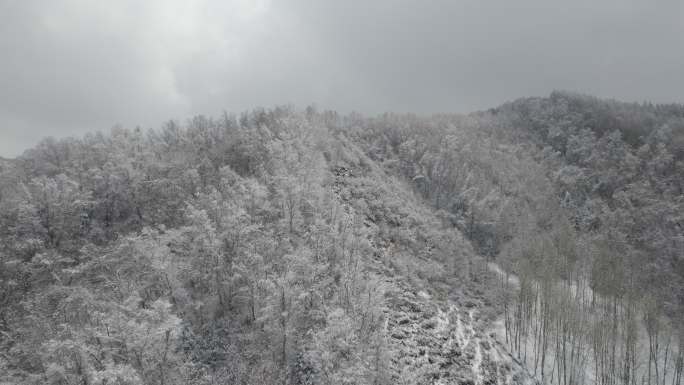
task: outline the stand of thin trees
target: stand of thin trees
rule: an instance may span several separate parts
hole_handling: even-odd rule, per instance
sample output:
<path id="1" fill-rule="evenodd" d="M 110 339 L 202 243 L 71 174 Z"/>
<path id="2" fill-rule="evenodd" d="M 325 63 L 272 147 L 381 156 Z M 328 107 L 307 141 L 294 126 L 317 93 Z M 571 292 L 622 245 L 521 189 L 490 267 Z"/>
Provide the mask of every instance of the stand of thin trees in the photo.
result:
<path id="1" fill-rule="evenodd" d="M 605 248 L 599 247 L 589 269 L 575 265 L 556 239 L 521 252 L 525 255 L 517 264 L 518 278 L 515 285 L 508 285 L 509 279 L 502 280 L 501 290 L 504 301 L 504 326 L 505 340 L 511 352 L 529 367 L 531 372 L 545 384 L 571 385 L 578 384 L 617 385 L 681 385 L 684 353 L 684 327 L 664 315 L 661 300 L 636 288 L 626 272 L 615 263 L 615 257 Z"/>

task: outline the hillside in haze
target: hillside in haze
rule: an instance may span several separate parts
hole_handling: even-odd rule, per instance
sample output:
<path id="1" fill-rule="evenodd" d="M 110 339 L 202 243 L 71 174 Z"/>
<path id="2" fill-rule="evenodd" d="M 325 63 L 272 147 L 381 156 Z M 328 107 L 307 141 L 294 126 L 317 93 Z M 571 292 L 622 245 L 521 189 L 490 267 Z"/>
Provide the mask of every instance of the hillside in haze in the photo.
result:
<path id="1" fill-rule="evenodd" d="M 520 99 L 477 114 L 420 116 L 389 114 L 375 117 L 284 107 L 210 118 L 197 116 L 182 124 L 171 120 L 158 130 L 122 129 L 65 139 L 47 138 L 15 159 L 0 159 L 0 384 L 456 384 L 469 385 L 520 384 L 681 385 L 684 372 L 684 106 L 624 103 L 565 92 L 553 92 L 549 97 Z"/>

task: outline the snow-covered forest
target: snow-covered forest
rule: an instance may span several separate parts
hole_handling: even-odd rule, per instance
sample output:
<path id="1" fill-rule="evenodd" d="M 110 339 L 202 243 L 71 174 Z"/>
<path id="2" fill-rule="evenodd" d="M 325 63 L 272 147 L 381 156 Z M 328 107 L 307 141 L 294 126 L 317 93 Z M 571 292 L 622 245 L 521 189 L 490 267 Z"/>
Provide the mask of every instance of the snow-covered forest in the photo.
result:
<path id="1" fill-rule="evenodd" d="M 684 105 L 629 104 L 556 90 L 549 97 L 520 99 L 489 110 L 467 114 L 368 116 L 286 107 L 168 122 L 156 130 L 117 128 L 76 138 L 48 138 L 14 159 L 0 159 L 0 384 L 417 384 L 682 385 L 684 372 Z"/>

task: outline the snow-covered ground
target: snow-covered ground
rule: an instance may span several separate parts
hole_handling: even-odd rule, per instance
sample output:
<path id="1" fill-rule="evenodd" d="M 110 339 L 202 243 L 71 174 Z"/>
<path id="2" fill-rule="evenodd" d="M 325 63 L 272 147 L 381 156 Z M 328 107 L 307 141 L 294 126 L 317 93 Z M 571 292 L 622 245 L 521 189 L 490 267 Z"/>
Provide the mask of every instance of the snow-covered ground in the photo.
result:
<path id="1" fill-rule="evenodd" d="M 649 343 L 647 331 L 643 322 L 639 322 L 637 333 L 638 337 L 636 349 L 637 354 L 636 363 L 635 384 L 648 384 Z M 592 385 L 596 383 L 595 378 L 595 366 L 593 360 L 593 353 L 589 344 L 585 344 L 584 352 L 581 354 L 582 360 L 578 366 L 575 374 L 578 384 Z M 525 341 L 521 350 L 529 352 L 528 356 L 518 358 L 528 371 L 537 381 L 542 382 L 541 369 L 534 361 L 534 341 L 530 338 Z M 661 349 L 665 350 L 664 345 L 669 343 L 667 370 L 665 377 L 659 379 L 660 383 L 668 385 L 673 383 L 672 378 L 674 374 L 674 358 L 678 353 L 676 340 L 677 336 L 673 334 L 668 336 L 671 340 L 661 342 Z M 548 348 L 546 363 L 544 370 L 546 383 L 558 383 L 559 379 L 555 369 L 558 357 L 555 356 L 554 349 Z M 513 290 L 519 288 L 520 280 L 516 275 L 505 272 L 498 264 L 489 262 L 488 270 L 496 274 L 503 283 L 506 279 Z M 506 334 L 504 318 L 500 318 L 493 323 L 492 330 L 500 346 L 506 347 Z M 574 297 L 578 294 L 587 299 L 593 296 L 591 288 L 586 285 L 578 285 L 575 281 L 567 285 L 569 294 Z M 662 375 L 662 369 L 665 359 L 663 351 L 658 362 Z M 596 295 L 596 301 L 603 301 L 602 297 Z M 616 379 L 617 384 L 623 379 Z M 643 317 L 637 317 L 640 321 Z M 652 368 L 652 373 L 656 372 Z"/>

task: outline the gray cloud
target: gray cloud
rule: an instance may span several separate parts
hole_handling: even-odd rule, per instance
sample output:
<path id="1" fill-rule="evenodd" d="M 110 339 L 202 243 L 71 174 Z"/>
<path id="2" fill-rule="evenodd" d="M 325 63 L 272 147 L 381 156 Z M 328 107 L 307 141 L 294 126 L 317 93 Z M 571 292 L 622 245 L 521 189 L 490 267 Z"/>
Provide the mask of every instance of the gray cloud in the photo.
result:
<path id="1" fill-rule="evenodd" d="M 572 1 L 526 0 L 413 0 L 338 1 L 326 0 L 261 0 L 197 1 L 165 0 L 101 2 L 70 0 L 36 1 L 4 0 L 0 5 L 0 155 L 15 156 L 44 136 L 78 135 L 88 131 L 105 130 L 114 125 L 153 127 L 170 118 L 182 119 L 198 113 L 215 115 L 223 110 L 238 111 L 257 106 L 291 103 L 301 106 L 314 103 L 323 108 L 371 113 L 388 111 L 459 112 L 487 108 L 520 96 L 542 95 L 559 88 L 633 101 L 682 102 L 684 86 L 684 8 L 679 0 L 578 0 Z"/>

